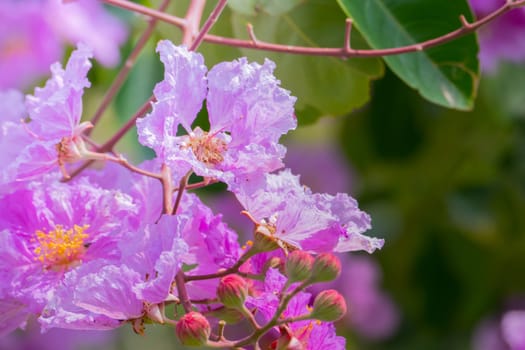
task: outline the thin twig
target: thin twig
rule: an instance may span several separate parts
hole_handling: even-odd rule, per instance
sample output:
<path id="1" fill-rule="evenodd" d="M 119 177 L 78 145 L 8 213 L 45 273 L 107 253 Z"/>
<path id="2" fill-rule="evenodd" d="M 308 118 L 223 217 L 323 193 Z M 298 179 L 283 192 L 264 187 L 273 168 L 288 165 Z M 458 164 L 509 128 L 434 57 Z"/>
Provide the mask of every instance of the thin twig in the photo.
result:
<path id="1" fill-rule="evenodd" d="M 163 12 L 152 9 L 126 0 L 101 0 L 108 4 L 138 13 L 151 17 L 156 18 L 162 21 L 176 26 L 182 29 L 186 24 L 186 20 L 182 18 L 170 15 Z"/>
<path id="2" fill-rule="evenodd" d="M 206 0 L 192 0 L 189 6 L 185 16 L 186 24 L 182 29 L 183 31 L 182 44 L 189 46 L 192 44 L 194 37 L 197 33 L 199 29 L 199 26 L 205 6 Z"/>
<path id="3" fill-rule="evenodd" d="M 446 43 L 473 32 L 481 27 L 513 9 L 525 6 L 525 0 L 517 0 L 515 1 L 508 1 L 499 8 L 483 18 L 471 23 L 466 26 L 463 22 L 460 28 L 441 36 L 418 43 L 394 48 L 376 49 L 348 49 L 347 47 L 331 48 L 325 48 L 298 46 L 285 45 L 270 43 L 259 40 L 257 42 L 208 34 L 204 35 L 204 41 L 215 44 L 236 47 L 293 54 L 320 56 L 347 57 L 380 57 L 420 51 Z M 136 4 L 135 11 L 149 16 L 153 16 L 182 28 L 184 25 L 184 20 L 180 18 L 162 13 Z M 103 0 L 107 3 L 129 9 L 131 9 L 129 1 L 121 0 Z"/>
<path id="4" fill-rule="evenodd" d="M 182 270 L 179 270 L 175 277 L 175 282 L 178 293 L 179 298 L 186 313 L 192 311 L 192 304 L 189 298 L 189 296 L 186 289 L 185 282 L 185 278 L 184 274 Z"/>
<path id="5" fill-rule="evenodd" d="M 192 51 L 196 51 L 199 46 L 202 42 L 207 34 L 215 23 L 225 7 L 227 3 L 227 0 L 219 0 L 219 1 L 208 18 L 197 36 L 193 42 L 189 50 Z"/>

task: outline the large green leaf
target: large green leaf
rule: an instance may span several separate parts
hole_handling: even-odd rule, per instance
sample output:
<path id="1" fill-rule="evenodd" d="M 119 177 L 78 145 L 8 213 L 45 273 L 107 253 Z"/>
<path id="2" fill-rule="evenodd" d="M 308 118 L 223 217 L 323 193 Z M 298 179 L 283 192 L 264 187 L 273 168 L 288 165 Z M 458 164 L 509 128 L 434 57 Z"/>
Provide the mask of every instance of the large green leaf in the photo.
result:
<path id="1" fill-rule="evenodd" d="M 259 12 L 263 12 L 275 16 L 281 15 L 289 11 L 303 0 L 230 0 L 228 4 L 234 11 L 248 15 L 255 15 Z"/>
<path id="2" fill-rule="evenodd" d="M 316 110 L 318 115 L 343 115 L 361 106 L 369 100 L 370 80 L 380 77 L 383 73 L 383 67 L 379 59 L 352 59 L 344 60 L 332 57 L 321 57 L 264 52 L 245 49 L 243 53 L 251 59 L 262 61 L 266 56 L 277 63 L 276 76 L 282 81 L 282 85 L 298 97 L 297 105 L 299 122 L 312 121 L 312 111 Z M 253 16 L 246 16 L 240 13 L 233 13 L 232 18 L 234 32 L 237 37 L 248 38 L 246 24 L 251 23 L 258 39 L 274 43 L 319 47 L 342 47 L 344 40 L 345 16 L 334 1 L 313 1 L 304 1 L 288 13 L 280 16 L 273 16 L 260 12 Z M 353 40 L 360 46 L 365 45 L 363 39 L 356 36 Z M 302 118 L 302 111 L 308 111 L 308 118 Z"/>
<path id="3" fill-rule="evenodd" d="M 373 48 L 389 48 L 410 45 L 448 33 L 456 29 L 461 25 L 458 17 L 462 14 L 471 19 L 470 10 L 465 0 L 338 0 L 341 6 L 354 21 L 356 26 Z M 474 34 L 449 43 L 420 52 L 384 57 L 385 61 L 394 72 L 409 85 L 418 90 L 421 95 L 432 102 L 451 108 L 466 110 L 472 108 L 479 80 L 479 65 L 476 57 L 478 48 Z"/>

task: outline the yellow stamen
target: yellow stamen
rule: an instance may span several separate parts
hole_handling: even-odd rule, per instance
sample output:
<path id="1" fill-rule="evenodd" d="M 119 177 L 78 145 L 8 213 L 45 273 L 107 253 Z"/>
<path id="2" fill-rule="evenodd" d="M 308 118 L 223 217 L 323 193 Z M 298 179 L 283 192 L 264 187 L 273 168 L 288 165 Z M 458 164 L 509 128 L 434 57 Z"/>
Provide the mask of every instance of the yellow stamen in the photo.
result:
<path id="1" fill-rule="evenodd" d="M 215 165 L 222 162 L 224 158 L 223 155 L 227 148 L 227 145 L 225 141 L 219 138 L 213 136 L 205 132 L 200 131 L 198 133 L 189 135 L 189 140 L 187 144 L 187 147 L 191 148 L 196 158 L 200 161 L 208 165 Z"/>
<path id="2" fill-rule="evenodd" d="M 89 236 L 85 232 L 89 225 L 80 226 L 76 225 L 71 229 L 67 230 L 61 225 L 56 225 L 54 229 L 47 232 L 40 230 L 35 231 L 37 246 L 33 251 L 36 256 L 36 260 L 40 261 L 45 267 L 50 269 L 61 268 L 66 268 L 71 265 L 80 262 L 86 249 L 85 240 Z"/>

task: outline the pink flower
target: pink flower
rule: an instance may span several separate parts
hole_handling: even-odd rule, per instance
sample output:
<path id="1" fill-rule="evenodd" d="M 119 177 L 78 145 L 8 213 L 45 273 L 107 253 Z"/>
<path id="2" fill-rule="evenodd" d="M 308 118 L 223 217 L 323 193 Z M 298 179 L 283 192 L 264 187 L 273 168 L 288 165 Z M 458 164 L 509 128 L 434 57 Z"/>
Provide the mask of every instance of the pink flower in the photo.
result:
<path id="1" fill-rule="evenodd" d="M 63 53 L 64 39 L 72 45 L 82 41 L 94 49 L 95 56 L 103 65 L 114 66 L 118 63 L 120 58 L 119 47 L 125 40 L 127 36 L 127 30 L 123 23 L 115 17 L 109 14 L 97 0 L 79 0 L 69 3 L 65 3 L 60 0 L 28 0 L 24 1 L 10 0 L 3 0 L 0 4 L 0 89 L 11 88 L 26 88 L 48 72 L 49 67 L 52 63 L 61 59 Z"/>
<path id="2" fill-rule="evenodd" d="M 80 122 L 82 111 L 82 96 L 85 88 L 91 86 L 86 76 L 91 64 L 89 60 L 92 56 L 90 48 L 80 44 L 77 50 L 73 52 L 64 70 L 58 62 L 51 66 L 52 75 L 43 88 L 36 88 L 34 95 L 26 96 L 26 106 L 30 121 L 23 125 L 31 137 L 26 137 L 10 144 L 19 152 L 17 158 L 8 166 L 7 170 L 17 180 L 25 180 L 32 179 L 59 167 L 65 177 L 69 177 L 65 165 L 82 159 L 105 159 L 102 155 L 90 151 L 82 139 L 82 133 L 93 125 L 88 122 Z"/>
<path id="3" fill-rule="evenodd" d="M 364 250 L 370 253 L 383 246 L 383 240 L 362 235 L 363 232 L 370 228 L 370 219 L 368 215 L 357 207 L 357 202 L 348 195 L 339 193 L 335 196 L 324 194 L 312 194 L 309 189 L 300 185 L 298 176 L 293 175 L 290 171 L 285 170 L 277 174 L 268 174 L 263 181 L 246 181 L 235 192 L 238 199 L 256 224 L 256 231 L 274 239 L 283 249 L 300 249 L 316 253 L 333 251 L 338 252 Z"/>
<path id="4" fill-rule="evenodd" d="M 154 93 L 157 101 L 153 106 L 153 111 L 144 118 L 137 121 L 139 141 L 144 145 L 154 149 L 160 161 L 165 163 L 176 172 L 191 170 L 201 176 L 220 180 L 233 187 L 244 178 L 252 177 L 281 168 L 285 151 L 284 147 L 278 143 L 279 137 L 297 125 L 293 112 L 294 98 L 290 96 L 289 92 L 279 87 L 279 82 L 272 74 L 275 65 L 268 60 L 262 65 L 247 62 L 245 58 L 236 61 L 220 63 L 207 72 L 202 55 L 189 51 L 185 48 L 174 46 L 170 41 L 160 41 L 157 48 L 165 67 L 165 79 L 155 87 Z M 210 129 L 205 131 L 198 127 L 192 128 L 193 123 L 206 98 Z M 188 134 L 181 136 L 177 135 L 180 125 Z"/>

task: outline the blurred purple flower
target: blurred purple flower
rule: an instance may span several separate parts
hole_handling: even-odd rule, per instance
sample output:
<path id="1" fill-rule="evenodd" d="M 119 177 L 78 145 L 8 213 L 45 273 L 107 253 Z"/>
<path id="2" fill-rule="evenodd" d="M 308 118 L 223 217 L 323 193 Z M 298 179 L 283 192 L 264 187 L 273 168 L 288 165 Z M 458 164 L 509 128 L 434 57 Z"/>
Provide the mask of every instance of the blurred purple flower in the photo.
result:
<path id="1" fill-rule="evenodd" d="M 42 5 L 35 1 L 26 1 L 2 0 L 0 4 L 0 89 L 13 88 L 24 88 L 48 72 L 50 64 L 60 59 L 62 52 L 60 39 L 53 30 L 43 14 Z"/>
<path id="2" fill-rule="evenodd" d="M 501 317 L 494 317 L 481 321 L 475 330 L 472 339 L 472 348 L 475 350 L 525 350 L 525 310 L 510 308 L 510 311 L 506 311 Z M 509 306 L 512 305 L 514 306 L 523 305 L 523 299 L 510 300 Z"/>
<path id="3" fill-rule="evenodd" d="M 484 319 L 479 323 L 474 331 L 471 342 L 473 350 L 510 350 L 508 346 L 504 341 L 500 327 L 500 323 L 499 320 L 491 318 L 492 319 Z"/>
<path id="4" fill-rule="evenodd" d="M 488 72 L 492 72 L 497 68 L 498 64 L 501 60 L 506 60 L 514 62 L 521 62 L 525 60 L 525 9 L 520 8 L 512 10 L 481 29 L 478 33 L 480 47 L 479 58 L 481 63 L 482 69 Z M 505 0 L 469 0 L 471 6 L 477 18 L 481 18 L 487 15 L 501 6 L 505 4 Z"/>
<path id="5" fill-rule="evenodd" d="M 80 0 L 69 3 L 64 3 L 60 0 L 29 0 L 25 1 L 9 0 L 3 0 L 0 4 L 0 89 L 11 88 L 17 88 L 24 89 L 48 72 L 49 66 L 54 62 L 60 60 L 63 52 L 63 39 L 72 44 L 82 41 L 94 49 L 95 56 L 103 65 L 114 66 L 119 62 L 119 47 L 125 40 L 127 36 L 127 29 L 121 21 L 108 13 L 97 0 Z"/>
<path id="6" fill-rule="evenodd" d="M 79 350 L 84 349 L 88 346 L 97 347 L 97 348 L 109 346 L 117 336 L 111 332 L 83 331 L 76 331 L 57 329 L 42 333 L 37 324 L 30 323 L 24 332 L 10 334 L 9 336 L 0 338 L 0 350 L 54 350 L 58 349 L 63 350 Z"/>
<path id="7" fill-rule="evenodd" d="M 525 350 L 525 310 L 515 310 L 507 312 L 504 316 L 501 323 L 501 327 L 503 335 L 503 337 L 509 345 L 511 350 Z"/>
<path id="8" fill-rule="evenodd" d="M 335 147 L 325 144 L 313 144 L 292 143 L 287 145 L 287 153 L 284 160 L 286 167 L 291 169 L 293 173 L 301 175 L 301 182 L 315 192 L 335 194 L 335 193 L 348 191 L 351 187 L 353 178 L 352 174 L 342 155 L 337 150 Z"/>
<path id="9" fill-rule="evenodd" d="M 382 340 L 391 337 L 398 328 L 400 321 L 399 311 L 389 295 L 380 289 L 381 277 L 381 272 L 379 267 L 370 257 L 344 254 L 339 255 L 341 263 L 344 267 L 339 278 L 332 282 L 328 283 L 323 283 L 312 286 L 312 290 L 317 293 L 323 290 L 332 288 L 337 290 L 344 296 L 349 310 L 345 317 L 345 322 L 354 331 L 362 337 L 373 340 Z"/>
<path id="10" fill-rule="evenodd" d="M 290 96 L 289 92 L 279 87 L 279 82 L 272 74 L 275 65 L 267 59 L 264 64 L 248 63 L 245 58 L 236 61 L 220 63 L 207 72 L 202 55 L 188 51 L 183 47 L 178 47 L 167 41 L 160 41 L 157 50 L 165 67 L 165 79 L 155 86 L 154 94 L 157 100 L 151 113 L 137 121 L 139 140 L 142 144 L 155 150 L 158 158 L 176 172 L 193 170 L 196 174 L 205 177 L 218 179 L 228 184 L 230 188 L 241 179 L 260 175 L 282 167 L 282 159 L 286 149 L 278 143 L 279 137 L 297 126 L 293 111 L 295 98 Z M 192 130 L 192 125 L 205 99 L 206 100 L 210 124 L 210 131 L 204 131 L 198 127 Z M 179 125 L 186 131 L 188 135 L 178 136 Z"/>
<path id="11" fill-rule="evenodd" d="M 124 43 L 128 35 L 128 30 L 123 22 L 105 10 L 101 2 L 96 0 L 77 0 L 66 3 L 62 0 L 46 0 L 49 2 L 46 17 L 57 34 L 66 39 L 71 44 L 82 42 L 93 49 L 95 59 L 103 65 L 111 67 L 117 65 L 120 60 L 120 53 L 119 46 Z"/>
<path id="12" fill-rule="evenodd" d="M 338 279 L 336 283 L 347 301 L 348 307 L 350 311 L 347 315 L 347 319 L 352 328 L 358 333 L 363 336 L 370 339 L 384 339 L 390 337 L 398 328 L 400 319 L 398 309 L 388 294 L 380 290 L 380 286 L 381 272 L 378 265 L 371 259 L 365 256 L 351 256 L 345 255 L 342 259 L 342 263 L 345 267 L 342 272 L 342 276 Z"/>

